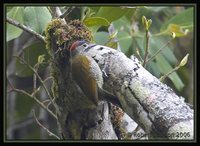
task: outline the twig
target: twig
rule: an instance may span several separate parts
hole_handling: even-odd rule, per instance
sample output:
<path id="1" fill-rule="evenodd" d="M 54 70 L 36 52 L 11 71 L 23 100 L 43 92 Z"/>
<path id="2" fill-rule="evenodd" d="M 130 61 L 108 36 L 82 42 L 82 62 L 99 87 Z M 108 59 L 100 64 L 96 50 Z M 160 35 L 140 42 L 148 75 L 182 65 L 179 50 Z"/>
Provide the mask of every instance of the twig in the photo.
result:
<path id="1" fill-rule="evenodd" d="M 59 7 L 50 7 L 48 8 L 51 13 L 52 17 L 55 18 L 59 18 L 62 14 L 62 13 Z M 67 24 L 66 23 L 65 19 L 61 19 L 63 22 L 63 24 Z"/>
<path id="2" fill-rule="evenodd" d="M 47 6 L 47 8 L 53 19 L 54 14 L 51 7 L 49 6 Z"/>
<path id="3" fill-rule="evenodd" d="M 49 7 L 49 10 L 53 18 L 59 18 L 60 16 L 61 14 L 62 16 L 62 13 L 59 7 Z"/>
<path id="4" fill-rule="evenodd" d="M 48 77 L 43 81 L 45 82 L 49 80 L 50 79 L 54 79 L 52 78 L 54 77 L 50 76 Z"/>
<path id="5" fill-rule="evenodd" d="M 60 15 L 60 18 L 64 18 L 72 12 L 72 10 L 76 7 L 72 6 L 74 7 L 69 8 L 71 7 L 67 8 L 67 9 L 64 13 Z"/>
<path id="6" fill-rule="evenodd" d="M 36 86 L 35 84 L 35 89 L 33 91 L 31 95 L 33 96 L 39 91 L 41 86 L 39 86 L 36 90 Z M 43 81 L 44 83 L 50 79 L 54 78 L 50 76 L 51 77 L 48 77 Z M 34 73 L 34 77 L 36 78 L 37 77 Z"/>
<path id="7" fill-rule="evenodd" d="M 62 13 L 59 7 L 55 7 L 55 15 L 56 13 L 57 17 L 61 17 L 59 16 L 62 15 Z"/>
<path id="8" fill-rule="evenodd" d="M 40 123 L 35 114 L 35 112 L 36 111 L 32 110 L 33 115 L 35 120 L 37 124 L 45 130 L 49 135 L 50 136 L 56 137 L 55 138 L 60 140 L 60 138 L 56 135 L 50 131 L 50 130 Z"/>
<path id="9" fill-rule="evenodd" d="M 150 31 L 146 30 L 146 36 L 145 34 L 146 40 L 146 44 L 145 53 L 143 65 L 145 67 L 147 59 L 148 54 L 149 42 L 149 32 Z"/>
<path id="10" fill-rule="evenodd" d="M 13 86 L 10 81 L 10 80 L 7 79 L 8 83 L 11 87 L 11 91 L 15 91 L 23 94 L 28 96 L 29 97 L 34 99 L 35 101 L 36 102 L 43 108 L 51 115 L 55 118 L 57 119 L 57 116 L 50 110 L 49 110 L 47 106 L 46 106 L 41 102 L 34 96 L 33 97 L 33 92 L 32 95 L 23 90 L 18 89 Z"/>
<path id="11" fill-rule="evenodd" d="M 44 42 L 45 41 L 44 37 L 33 30 L 24 25 L 19 23 L 19 22 L 8 17 L 7 16 L 6 21 L 12 25 L 16 26 L 16 27 L 20 28 L 25 31 L 33 35 L 40 40 Z"/>
<path id="12" fill-rule="evenodd" d="M 37 77 L 34 73 L 33 75 L 33 93 L 35 93 L 37 86 Z"/>
<path id="13" fill-rule="evenodd" d="M 177 66 L 174 68 L 166 74 L 160 77 L 159 79 L 162 83 L 164 81 L 166 77 L 167 77 L 173 73 L 181 67 Z"/>
<path id="14" fill-rule="evenodd" d="M 51 115 L 55 118 L 57 119 L 57 116 L 50 110 L 41 102 L 34 96 L 30 95 L 30 94 L 23 90 L 18 89 L 13 87 L 13 91 L 15 91 L 19 93 L 21 93 L 33 99 L 35 99 L 33 100 L 37 102 L 35 103 L 37 103 Z"/>
<path id="15" fill-rule="evenodd" d="M 52 102 L 48 99 L 41 102 L 44 104 L 47 104 L 48 102 L 48 104 Z"/>
<path id="16" fill-rule="evenodd" d="M 50 94 L 47 88 L 44 83 L 44 82 L 41 78 L 37 72 L 38 71 L 34 71 L 36 70 L 31 66 L 29 65 L 31 64 L 29 64 L 24 60 L 17 56 L 13 56 L 19 59 L 21 61 L 26 65 L 27 65 L 28 68 L 31 69 L 38 78 L 42 85 L 45 90 L 45 91 L 50 99 L 55 108 L 56 108 L 56 105 L 54 104 L 52 95 Z"/>
<path id="17" fill-rule="evenodd" d="M 38 94 L 39 91 L 41 86 L 38 87 L 38 88 L 34 90 L 31 94 L 33 96 L 35 96 L 37 92 Z"/>
<path id="18" fill-rule="evenodd" d="M 6 92 L 8 93 L 12 92 L 14 90 L 14 86 L 11 84 L 9 80 L 7 80 L 9 85 L 10 85 L 11 89 L 8 91 Z"/>
<path id="19" fill-rule="evenodd" d="M 147 60 L 146 63 L 150 62 L 151 60 L 155 58 L 155 56 L 161 52 L 171 41 L 173 39 L 170 39 L 167 43 L 162 46 L 153 56 L 152 54 L 152 57 Z"/>
<path id="20" fill-rule="evenodd" d="M 36 74 L 33 74 L 33 93 L 35 93 L 37 87 L 37 77 Z M 37 63 L 34 67 L 34 69 L 36 70 L 36 73 L 38 71 L 38 68 L 39 68 L 39 63 Z M 34 94 L 33 94 L 34 95 Z"/>
<path id="21" fill-rule="evenodd" d="M 143 62 L 143 60 L 140 54 L 139 48 L 136 48 L 136 52 L 140 60 Z"/>
<path id="22" fill-rule="evenodd" d="M 187 63 L 189 54 L 186 54 L 186 55 L 176 67 L 166 74 L 161 77 L 160 80 L 161 82 L 165 80 L 164 79 L 177 70 L 181 67 L 185 65 Z"/>

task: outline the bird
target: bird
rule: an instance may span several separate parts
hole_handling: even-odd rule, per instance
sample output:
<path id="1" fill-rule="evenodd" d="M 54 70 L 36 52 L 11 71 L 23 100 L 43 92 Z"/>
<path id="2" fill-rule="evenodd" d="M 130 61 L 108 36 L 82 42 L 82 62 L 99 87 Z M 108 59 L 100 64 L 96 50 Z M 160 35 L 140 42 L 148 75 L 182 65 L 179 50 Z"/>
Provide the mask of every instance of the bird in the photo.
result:
<path id="1" fill-rule="evenodd" d="M 121 107 L 121 105 L 117 97 L 102 88 L 103 84 L 103 74 L 99 66 L 95 60 L 90 56 L 83 52 L 85 51 L 83 50 L 96 46 L 96 44 L 90 44 L 90 43 L 83 40 L 73 42 L 69 49 L 71 55 L 70 56 L 70 61 L 72 77 L 73 79 L 80 88 L 87 98 L 96 106 L 98 106 L 99 99 L 100 100 L 106 100 L 119 107 Z"/>

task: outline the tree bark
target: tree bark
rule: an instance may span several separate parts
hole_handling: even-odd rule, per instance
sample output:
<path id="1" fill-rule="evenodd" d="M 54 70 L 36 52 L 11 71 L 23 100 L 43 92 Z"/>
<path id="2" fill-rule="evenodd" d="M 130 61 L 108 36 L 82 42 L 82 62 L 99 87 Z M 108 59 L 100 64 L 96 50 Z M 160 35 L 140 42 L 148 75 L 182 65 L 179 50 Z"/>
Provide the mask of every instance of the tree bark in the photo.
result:
<path id="1" fill-rule="evenodd" d="M 119 99 L 124 111 L 140 125 L 144 130 L 150 139 L 152 137 L 153 139 L 157 138 L 182 139 L 193 139 L 193 110 L 184 102 L 184 98 L 180 96 L 176 95 L 172 89 L 166 85 L 162 83 L 139 64 L 137 58 L 130 59 L 126 57 L 123 53 L 115 50 L 108 47 L 98 45 L 93 48 L 85 50 L 86 54 L 94 58 L 99 65 L 102 70 L 107 73 L 107 78 L 104 84 L 104 88 L 116 95 Z"/>
<path id="2" fill-rule="evenodd" d="M 123 111 L 127 113 L 131 118 L 139 124 L 145 132 L 149 139 L 193 139 L 193 110 L 184 102 L 184 98 L 175 94 L 171 88 L 161 82 L 144 68 L 142 66 L 139 62 L 136 57 L 128 58 L 121 52 L 108 47 L 91 44 L 94 46 L 84 49 L 83 54 L 90 56 L 97 62 L 104 75 L 104 83 L 103 88 L 117 96 L 122 106 Z M 60 133 L 62 133 L 63 137 L 67 139 L 98 139 L 97 134 L 91 134 L 91 131 L 95 132 L 95 129 L 99 129 L 99 136 L 103 139 L 114 139 L 117 137 L 113 135 L 113 130 L 109 131 L 108 135 L 104 137 L 100 136 L 105 132 L 103 129 L 112 129 L 110 121 L 104 119 L 109 118 L 108 113 L 104 110 L 106 103 L 102 103 L 96 108 L 93 104 L 88 101 L 83 93 L 76 83 L 72 79 L 70 63 L 69 62 L 70 56 L 66 50 L 69 46 L 66 41 L 61 45 L 59 45 L 57 36 L 55 34 L 55 29 L 59 29 L 59 27 L 49 30 L 49 35 L 52 58 L 52 75 L 54 78 L 53 89 L 57 110 L 60 128 Z M 61 30 L 65 32 L 64 26 L 60 25 Z M 105 127 L 101 128 L 103 122 Z M 62 32 L 61 35 L 66 33 Z"/>
<path id="3" fill-rule="evenodd" d="M 183 97 L 177 96 L 170 87 L 162 83 L 140 65 L 136 58 L 128 59 L 123 53 L 107 47 L 98 45 L 90 49 L 86 49 L 84 52 L 95 60 L 107 76 L 104 82 L 104 88 L 118 97 L 124 111 L 140 125 L 145 131 L 149 138 L 156 139 L 174 139 L 178 138 L 185 139 L 193 139 L 193 111 L 184 101 Z M 55 82 L 56 99 L 59 109 L 62 131 L 66 138 L 79 139 L 84 139 L 97 138 L 96 136 L 92 137 L 90 132 L 84 133 L 87 131 L 95 131 L 94 128 L 101 129 L 101 119 L 101 115 L 98 110 L 103 111 L 101 104 L 97 109 L 90 107 L 88 101 L 84 100 L 85 96 L 80 89 L 74 82 L 71 77 L 69 63 L 66 58 L 64 59 L 59 57 L 55 57 L 53 63 Z M 110 122 L 108 121 L 104 125 L 107 130 L 110 125 Z M 100 138 L 114 138 L 113 134 Z M 104 117 L 108 117 L 107 113 L 104 112 Z M 99 135 L 103 131 L 99 130 Z M 55 42 L 53 46 L 55 47 Z"/>

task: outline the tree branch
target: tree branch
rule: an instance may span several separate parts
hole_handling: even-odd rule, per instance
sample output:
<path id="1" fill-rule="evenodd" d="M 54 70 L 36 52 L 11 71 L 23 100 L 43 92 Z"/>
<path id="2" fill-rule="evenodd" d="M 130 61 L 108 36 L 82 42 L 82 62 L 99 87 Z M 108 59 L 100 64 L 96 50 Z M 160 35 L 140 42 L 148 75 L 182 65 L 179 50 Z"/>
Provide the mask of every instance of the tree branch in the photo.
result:
<path id="1" fill-rule="evenodd" d="M 81 51 L 81 55 L 89 56 L 94 59 L 99 66 L 102 72 L 105 72 L 106 78 L 105 77 L 103 88 L 113 94 L 121 103 L 123 111 L 129 115 L 133 119 L 134 119 L 145 132 L 149 139 L 185 139 L 193 139 L 194 137 L 193 116 L 194 112 L 185 102 L 183 97 L 176 95 L 174 91 L 169 87 L 161 82 L 144 68 L 138 61 L 136 57 L 129 58 L 121 52 L 105 46 L 92 44 L 88 43 L 85 48 Z M 62 64 L 63 58 L 55 54 L 58 49 L 57 38 L 51 40 L 53 53 L 55 64 L 52 64 L 53 77 L 55 78 L 55 84 L 54 93 L 58 95 L 56 102 L 61 112 L 59 116 L 63 134 L 66 138 L 79 139 L 87 139 L 89 135 L 87 132 L 89 126 L 94 125 L 99 122 L 95 112 L 89 116 L 87 109 L 94 109 L 99 108 L 103 111 L 99 104 L 96 108 L 91 104 L 75 83 L 72 78 L 69 60 L 65 59 L 66 63 Z M 176 137 L 177 134 L 184 133 L 184 137 Z M 53 36 L 53 32 L 50 32 L 50 36 Z M 105 130 L 106 125 L 104 125 Z"/>
<path id="2" fill-rule="evenodd" d="M 55 138 L 60 140 L 60 138 L 56 135 L 53 133 L 43 125 L 40 123 L 35 114 L 35 113 L 34 109 L 32 112 L 35 120 L 37 124 L 45 130 L 49 135 L 50 136 L 56 137 Z"/>
<path id="3" fill-rule="evenodd" d="M 123 110 L 141 126 L 144 130 L 150 139 L 160 138 L 173 139 L 193 139 L 193 111 L 185 102 L 183 97 L 176 95 L 174 91 L 169 87 L 161 82 L 146 70 L 138 62 L 136 58 L 131 60 L 124 55 L 123 53 L 105 46 L 98 45 L 91 48 L 89 46 L 87 47 L 91 49 L 85 49 L 85 55 L 88 55 L 94 58 L 103 71 L 104 66 L 107 66 L 106 73 L 108 76 L 104 85 L 104 89 L 108 90 L 118 97 L 122 106 Z M 184 133 L 187 135 L 184 137 L 176 137 L 177 133 Z"/>
<path id="4" fill-rule="evenodd" d="M 64 18 L 72 12 L 72 11 L 75 7 L 74 6 L 72 7 L 67 8 L 67 10 L 65 10 L 65 12 L 58 17 L 63 18 Z"/>
<path id="5" fill-rule="evenodd" d="M 37 105 L 39 105 L 44 109 L 51 115 L 56 119 L 57 119 L 57 116 L 50 110 L 42 103 L 34 96 L 33 96 L 26 92 L 26 91 L 15 88 L 12 89 L 12 90 L 17 92 L 20 93 L 21 93 L 33 99 L 35 100 L 33 101 L 37 101 L 35 102 L 39 104 Z"/>
<path id="6" fill-rule="evenodd" d="M 40 106 L 44 109 L 51 115 L 56 119 L 57 119 L 57 117 L 49 108 L 48 110 L 48 106 L 46 106 L 34 96 L 33 95 L 34 91 L 32 94 L 27 93 L 26 91 L 15 88 L 7 78 L 9 84 L 11 88 L 12 89 L 8 92 L 15 91 L 19 93 L 21 93 L 35 100 L 35 102 L 39 104 L 39 106 Z"/>
<path id="7" fill-rule="evenodd" d="M 54 100 L 53 96 L 51 95 L 44 83 L 44 82 L 35 69 L 31 66 L 24 60 L 17 56 L 13 56 L 17 58 L 25 64 L 28 68 L 32 70 L 37 77 L 41 83 L 44 89 L 52 103 L 57 110 L 56 104 L 55 106 L 53 99 Z M 57 112 L 59 112 L 58 110 Z"/>
<path id="8" fill-rule="evenodd" d="M 146 43 L 146 44 L 145 48 L 146 46 L 145 51 L 145 55 L 143 60 L 144 60 L 143 64 L 144 68 L 146 66 L 146 62 L 148 57 L 149 45 L 149 32 L 147 29 L 145 33 Z"/>
<path id="9" fill-rule="evenodd" d="M 45 41 L 44 37 L 33 30 L 24 25 L 19 23 L 19 22 L 8 17 L 7 16 L 6 20 L 8 23 L 17 27 L 33 35 L 40 40 L 44 42 Z"/>

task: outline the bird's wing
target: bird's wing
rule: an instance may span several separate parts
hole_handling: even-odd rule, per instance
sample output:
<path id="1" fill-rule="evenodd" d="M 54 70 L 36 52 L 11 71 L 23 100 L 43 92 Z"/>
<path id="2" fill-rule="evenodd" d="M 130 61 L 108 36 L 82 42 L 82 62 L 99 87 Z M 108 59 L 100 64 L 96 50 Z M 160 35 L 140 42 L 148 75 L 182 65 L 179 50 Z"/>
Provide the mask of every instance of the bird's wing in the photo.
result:
<path id="1" fill-rule="evenodd" d="M 73 78 L 75 81 L 79 86 L 82 90 L 85 95 L 96 105 L 98 104 L 98 88 L 96 80 L 92 77 L 90 72 L 91 68 L 91 62 L 87 56 L 83 55 L 76 55 L 72 60 L 72 74 Z"/>

